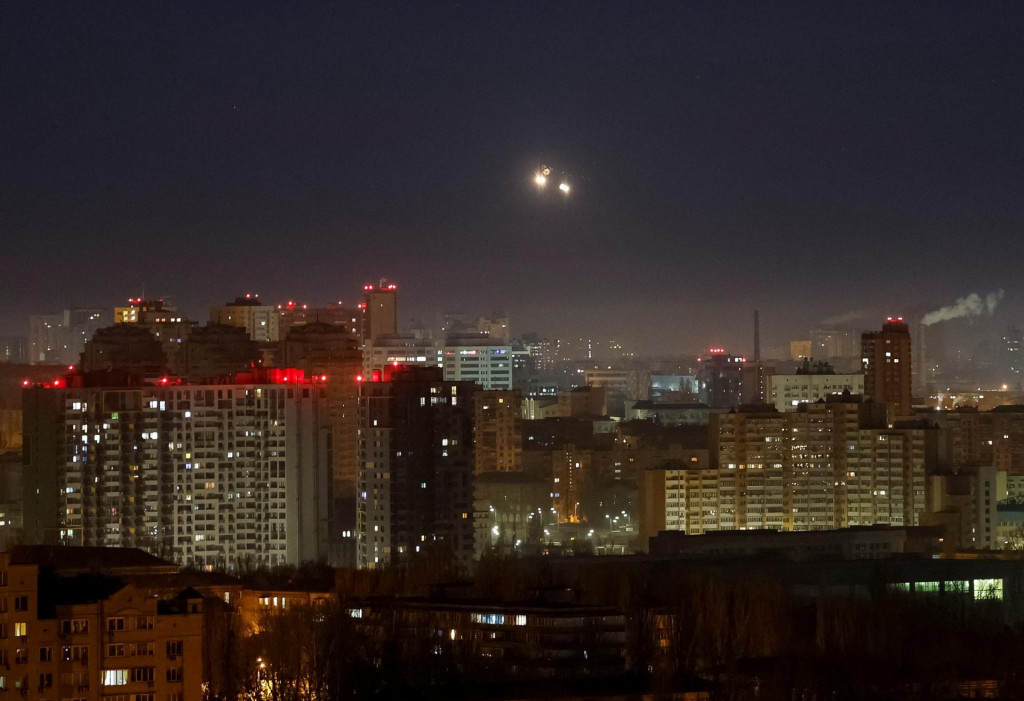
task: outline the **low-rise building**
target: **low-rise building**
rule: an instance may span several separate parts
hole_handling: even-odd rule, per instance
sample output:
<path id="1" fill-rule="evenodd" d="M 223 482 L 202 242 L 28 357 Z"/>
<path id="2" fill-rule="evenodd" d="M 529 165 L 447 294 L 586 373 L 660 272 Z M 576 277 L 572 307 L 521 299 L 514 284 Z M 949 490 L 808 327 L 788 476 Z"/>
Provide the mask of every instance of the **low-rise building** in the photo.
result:
<path id="1" fill-rule="evenodd" d="M 350 611 L 359 626 L 372 640 L 397 643 L 396 655 L 409 664 L 423 663 L 419 655 L 455 660 L 465 669 L 491 682 L 552 679 L 574 679 L 618 676 L 626 670 L 626 617 L 613 608 L 552 601 L 520 602 L 514 603 L 489 601 L 413 599 L 379 599 L 366 602 Z"/>
<path id="2" fill-rule="evenodd" d="M 4 605 L 0 630 L 0 691 L 18 691 L 23 697 L 101 700 L 115 699 L 197 701 L 203 697 L 203 596 L 189 589 L 172 599 L 158 599 L 121 580 L 102 575 L 60 576 L 32 561 L 21 561 L 11 552 L 0 554 L 0 600 Z"/>

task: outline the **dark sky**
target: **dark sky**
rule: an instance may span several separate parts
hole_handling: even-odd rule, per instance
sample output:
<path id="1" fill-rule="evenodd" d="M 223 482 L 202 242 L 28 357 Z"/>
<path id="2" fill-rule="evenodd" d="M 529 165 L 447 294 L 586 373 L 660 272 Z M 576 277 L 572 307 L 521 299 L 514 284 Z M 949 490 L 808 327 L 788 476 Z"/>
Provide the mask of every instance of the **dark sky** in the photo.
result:
<path id="1" fill-rule="evenodd" d="M 432 319 L 441 308 L 479 314 L 508 309 L 515 331 L 584 332 L 633 340 L 663 350 L 727 344 L 749 353 L 751 309 L 760 306 L 766 344 L 779 344 L 832 316 L 934 309 L 968 293 L 1007 290 L 998 315 L 1015 322 L 1024 300 L 1019 286 L 1024 216 L 1024 7 L 1018 3 L 495 3 L 342 3 L 316 7 L 291 3 L 153 3 L 7 3 L 0 14 L 0 331 L 21 332 L 27 314 L 115 302 L 140 293 L 174 298 L 191 316 L 249 290 L 267 300 L 354 301 L 363 282 L 386 276 L 400 285 L 402 316 Z M 539 162 L 569 173 L 571 197 L 537 192 L 530 180 Z"/>

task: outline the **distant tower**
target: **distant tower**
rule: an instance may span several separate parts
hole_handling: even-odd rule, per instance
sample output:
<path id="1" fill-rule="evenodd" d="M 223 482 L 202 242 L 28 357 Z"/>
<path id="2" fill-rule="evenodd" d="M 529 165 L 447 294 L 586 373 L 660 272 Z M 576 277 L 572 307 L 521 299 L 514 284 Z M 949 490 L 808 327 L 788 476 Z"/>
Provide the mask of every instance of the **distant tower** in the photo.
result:
<path id="1" fill-rule="evenodd" d="M 911 412 L 912 363 L 911 358 L 911 336 L 908 325 L 904 322 L 903 317 L 888 317 L 880 332 L 864 332 L 861 338 L 862 360 L 865 377 L 865 394 L 877 402 L 885 402 L 893 405 L 894 416 L 905 416 Z"/>
<path id="2" fill-rule="evenodd" d="M 397 286 L 382 279 L 379 285 L 368 284 L 364 286 L 363 301 L 361 305 L 363 317 L 362 330 L 362 342 L 367 343 L 373 343 L 378 337 L 386 335 L 394 335 L 398 334 L 397 313 Z"/>

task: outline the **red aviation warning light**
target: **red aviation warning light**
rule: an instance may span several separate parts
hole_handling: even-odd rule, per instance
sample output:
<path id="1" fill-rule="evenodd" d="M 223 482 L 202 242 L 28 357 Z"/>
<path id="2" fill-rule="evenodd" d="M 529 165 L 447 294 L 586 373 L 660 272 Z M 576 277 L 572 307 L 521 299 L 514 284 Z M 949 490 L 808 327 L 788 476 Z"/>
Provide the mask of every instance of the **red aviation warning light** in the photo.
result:
<path id="1" fill-rule="evenodd" d="M 359 374 L 355 376 L 355 379 L 357 383 L 362 383 L 364 380 L 363 374 Z"/>

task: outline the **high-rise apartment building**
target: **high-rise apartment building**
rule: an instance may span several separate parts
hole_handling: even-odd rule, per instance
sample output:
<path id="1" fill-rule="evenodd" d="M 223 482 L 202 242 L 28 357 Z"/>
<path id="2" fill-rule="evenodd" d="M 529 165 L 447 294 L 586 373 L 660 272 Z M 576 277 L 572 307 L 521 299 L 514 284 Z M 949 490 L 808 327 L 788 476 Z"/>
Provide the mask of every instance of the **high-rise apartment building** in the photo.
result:
<path id="1" fill-rule="evenodd" d="M 114 308 L 115 325 L 124 324 L 136 325 L 148 329 L 161 344 L 166 359 L 167 371 L 174 375 L 184 374 L 183 344 L 188 338 L 196 322 L 185 318 L 163 300 L 147 300 L 140 298 L 128 299 L 128 306 Z"/>
<path id="2" fill-rule="evenodd" d="M 787 417 L 765 407 L 753 407 L 747 410 L 711 415 L 713 448 L 717 449 L 719 465 L 719 528 L 724 530 L 733 529 L 756 529 L 789 530 L 792 526 L 789 484 L 789 427 Z"/>
<path id="3" fill-rule="evenodd" d="M 338 551 L 331 559 L 346 566 L 354 566 L 354 541 L 356 525 L 356 483 L 358 468 L 358 379 L 362 372 L 362 354 L 356 334 L 342 325 L 333 325 L 322 322 L 313 322 L 308 324 L 293 326 L 283 341 L 283 355 L 286 366 L 303 370 L 309 375 L 318 375 L 326 382 L 332 441 L 333 525 L 336 529 L 332 543 L 337 543 Z"/>
<path id="4" fill-rule="evenodd" d="M 247 294 L 243 297 L 238 297 L 234 301 L 221 306 L 211 307 L 210 312 L 210 323 L 215 324 L 233 326 L 245 329 L 251 339 L 259 343 L 269 343 L 276 342 L 280 339 L 279 326 L 279 316 L 274 306 L 261 304 L 257 294 Z"/>
<path id="5" fill-rule="evenodd" d="M 511 344 L 511 334 L 509 322 L 509 317 L 506 315 L 497 315 L 491 318 L 480 317 L 477 322 L 477 331 L 482 334 L 505 345 Z"/>
<path id="6" fill-rule="evenodd" d="M 865 395 L 876 402 L 890 404 L 892 408 L 892 415 L 897 417 L 910 415 L 912 407 L 911 395 L 912 384 L 911 335 L 908 326 L 901 317 L 888 317 L 880 332 L 863 332 L 861 339 L 862 362 L 865 379 Z"/>
<path id="7" fill-rule="evenodd" d="M 860 336 L 856 331 L 848 329 L 832 328 L 810 330 L 810 339 L 809 358 L 818 361 L 827 361 L 841 372 L 849 372 L 859 367 Z"/>
<path id="8" fill-rule="evenodd" d="M 316 323 L 327 324 L 333 326 L 343 326 L 358 337 L 361 331 L 361 310 L 347 307 L 341 302 L 323 307 L 311 307 L 307 304 L 290 300 L 286 303 L 277 305 L 279 335 L 283 340 L 292 328 Z"/>
<path id="9" fill-rule="evenodd" d="M 27 362 L 28 356 L 28 341 L 27 337 L 19 336 L 0 336 L 0 363 L 4 363 L 19 364 Z"/>
<path id="10" fill-rule="evenodd" d="M 462 564 L 470 563 L 474 555 L 473 498 L 473 425 L 475 384 L 445 381 L 439 368 L 410 367 L 381 372 L 379 381 L 364 381 L 360 388 L 360 455 L 358 485 L 357 565 L 363 568 L 376 568 L 419 552 L 444 549 Z"/>
<path id="11" fill-rule="evenodd" d="M 73 376 L 56 386 L 27 388 L 24 403 L 25 446 L 24 457 L 25 528 L 27 542 L 142 548 L 184 564 L 232 569 L 241 565 L 268 566 L 327 558 L 328 510 L 331 491 L 330 426 L 325 383 L 290 369 L 261 371 L 237 376 L 232 384 L 185 385 L 166 377 L 145 386 L 88 386 L 83 377 Z"/>
<path id="12" fill-rule="evenodd" d="M 398 332 L 397 285 L 382 280 L 379 285 L 366 284 L 363 289 L 363 301 L 360 306 L 362 311 L 362 339 L 364 343 L 373 343 L 378 337 L 388 335 L 396 335 Z"/>
<path id="13" fill-rule="evenodd" d="M 60 313 L 30 317 L 28 344 L 29 344 L 29 362 L 35 364 L 72 365 L 77 364 L 85 343 L 96 331 L 107 324 L 108 313 L 98 309 L 68 309 Z"/>
<path id="14" fill-rule="evenodd" d="M 204 326 L 194 328 L 184 342 L 180 356 L 181 360 L 182 375 L 192 382 L 210 382 L 235 373 L 248 371 L 260 365 L 261 359 L 258 343 L 241 327 L 211 323 Z"/>
<path id="15" fill-rule="evenodd" d="M 700 363 L 697 378 L 700 401 L 714 408 L 728 408 L 742 404 L 743 370 L 745 359 L 725 352 L 724 348 L 711 348 L 709 354 L 699 359 Z"/>
<path id="16" fill-rule="evenodd" d="M 926 507 L 926 477 L 938 464 L 938 430 L 926 422 L 899 422 L 887 428 L 876 404 L 834 397 L 800 407 L 798 411 L 780 413 L 769 407 L 745 407 L 731 412 L 712 415 L 712 466 L 702 468 L 701 463 L 659 466 L 641 477 L 641 500 L 647 502 L 641 518 L 645 534 L 660 526 L 696 534 L 719 530 L 763 529 L 793 531 L 825 530 L 876 524 L 898 526 L 918 526 Z"/>
<path id="17" fill-rule="evenodd" d="M 1021 351 L 1024 346 L 1024 335 L 1018 327 L 1009 327 L 1002 337 L 1001 356 L 1001 371 L 1005 373 L 1007 377 L 1015 379 L 1020 376 L 1024 362 L 1024 356 Z"/>
<path id="18" fill-rule="evenodd" d="M 98 329 L 85 345 L 81 357 L 81 372 L 116 371 L 132 372 L 139 374 L 162 375 L 168 372 L 166 355 L 160 342 L 145 326 L 138 324 L 115 324 L 115 325 Z"/>
<path id="19" fill-rule="evenodd" d="M 718 491 L 718 471 L 710 469 L 708 449 L 694 449 L 680 459 L 638 471 L 639 532 L 641 548 L 646 545 L 647 540 L 663 530 L 679 530 L 694 535 L 717 529 Z"/>
<path id="20" fill-rule="evenodd" d="M 486 390 L 477 392 L 474 409 L 475 441 L 475 474 L 489 472 L 518 472 L 522 466 L 522 394 L 516 390 Z"/>

